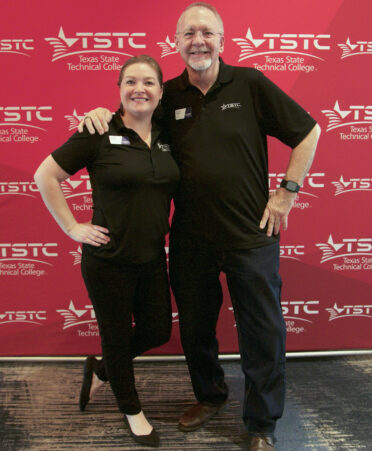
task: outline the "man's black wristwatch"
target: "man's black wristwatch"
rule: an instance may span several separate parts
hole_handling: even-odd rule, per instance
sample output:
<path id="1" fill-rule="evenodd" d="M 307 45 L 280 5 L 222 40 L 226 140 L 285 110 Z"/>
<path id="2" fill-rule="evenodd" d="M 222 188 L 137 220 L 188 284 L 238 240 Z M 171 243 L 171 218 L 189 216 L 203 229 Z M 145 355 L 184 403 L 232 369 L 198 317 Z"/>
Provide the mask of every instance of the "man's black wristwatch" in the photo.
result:
<path id="1" fill-rule="evenodd" d="M 294 193 L 298 193 L 300 189 L 300 185 L 293 181 L 283 179 L 280 184 L 280 187 L 282 187 L 289 191 Z"/>

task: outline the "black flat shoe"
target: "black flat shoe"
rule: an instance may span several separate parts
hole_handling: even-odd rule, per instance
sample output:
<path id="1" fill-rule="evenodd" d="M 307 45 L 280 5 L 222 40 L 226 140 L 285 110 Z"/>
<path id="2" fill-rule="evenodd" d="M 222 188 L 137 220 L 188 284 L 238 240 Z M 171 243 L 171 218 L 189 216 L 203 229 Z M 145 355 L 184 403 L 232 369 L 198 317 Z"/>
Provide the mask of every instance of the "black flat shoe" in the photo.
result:
<path id="1" fill-rule="evenodd" d="M 128 428 L 131 436 L 134 440 L 136 442 L 143 445 L 155 447 L 159 447 L 160 442 L 160 438 L 159 435 L 155 429 L 153 428 L 150 434 L 146 435 L 138 435 L 134 434 L 127 419 L 125 415 L 124 416 L 124 422 Z"/>
<path id="2" fill-rule="evenodd" d="M 92 381 L 94 370 L 98 362 L 94 356 L 88 356 L 84 363 L 84 367 L 83 380 L 79 400 L 79 405 L 80 411 L 84 411 L 87 404 L 88 404 L 90 397 L 90 392 Z"/>

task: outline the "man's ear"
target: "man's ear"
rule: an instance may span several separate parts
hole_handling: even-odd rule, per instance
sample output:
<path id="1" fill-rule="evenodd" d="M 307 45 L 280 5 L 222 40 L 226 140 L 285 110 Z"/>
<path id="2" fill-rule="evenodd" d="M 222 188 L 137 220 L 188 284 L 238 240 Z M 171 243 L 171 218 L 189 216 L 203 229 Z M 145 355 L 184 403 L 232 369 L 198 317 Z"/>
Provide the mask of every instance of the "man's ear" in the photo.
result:
<path id="1" fill-rule="evenodd" d="M 177 34 L 175 34 L 174 37 L 174 43 L 175 41 L 177 51 L 179 51 L 179 40 Z"/>
<path id="2" fill-rule="evenodd" d="M 224 36 L 221 36 L 220 39 L 220 48 L 219 53 L 223 53 L 224 49 Z"/>

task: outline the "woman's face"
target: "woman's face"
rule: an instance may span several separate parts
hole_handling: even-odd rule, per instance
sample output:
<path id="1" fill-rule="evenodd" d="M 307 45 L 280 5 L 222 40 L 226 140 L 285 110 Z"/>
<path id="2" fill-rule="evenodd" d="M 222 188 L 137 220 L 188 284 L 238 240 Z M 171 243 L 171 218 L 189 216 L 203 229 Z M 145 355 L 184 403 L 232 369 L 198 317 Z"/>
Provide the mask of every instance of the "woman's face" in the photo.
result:
<path id="1" fill-rule="evenodd" d="M 145 63 L 134 63 L 125 69 L 120 86 L 120 98 L 124 108 L 125 115 L 130 115 L 137 118 L 151 116 L 156 108 L 162 96 L 163 90 L 159 82 L 156 71 L 149 65 Z"/>

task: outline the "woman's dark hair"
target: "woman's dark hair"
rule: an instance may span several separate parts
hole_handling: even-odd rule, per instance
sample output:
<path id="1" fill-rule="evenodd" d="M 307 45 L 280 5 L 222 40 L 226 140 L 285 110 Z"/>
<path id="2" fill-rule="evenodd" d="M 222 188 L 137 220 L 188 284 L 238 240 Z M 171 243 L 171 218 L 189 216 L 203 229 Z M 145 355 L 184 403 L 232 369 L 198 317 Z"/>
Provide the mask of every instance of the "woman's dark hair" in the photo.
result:
<path id="1" fill-rule="evenodd" d="M 158 63 L 155 59 L 148 55 L 143 54 L 136 56 L 132 57 L 125 62 L 122 66 L 120 72 L 118 82 L 118 87 L 121 84 L 126 68 L 134 64 L 141 63 L 147 64 L 155 70 L 160 86 L 163 86 L 163 76 L 162 71 L 159 64 Z"/>

